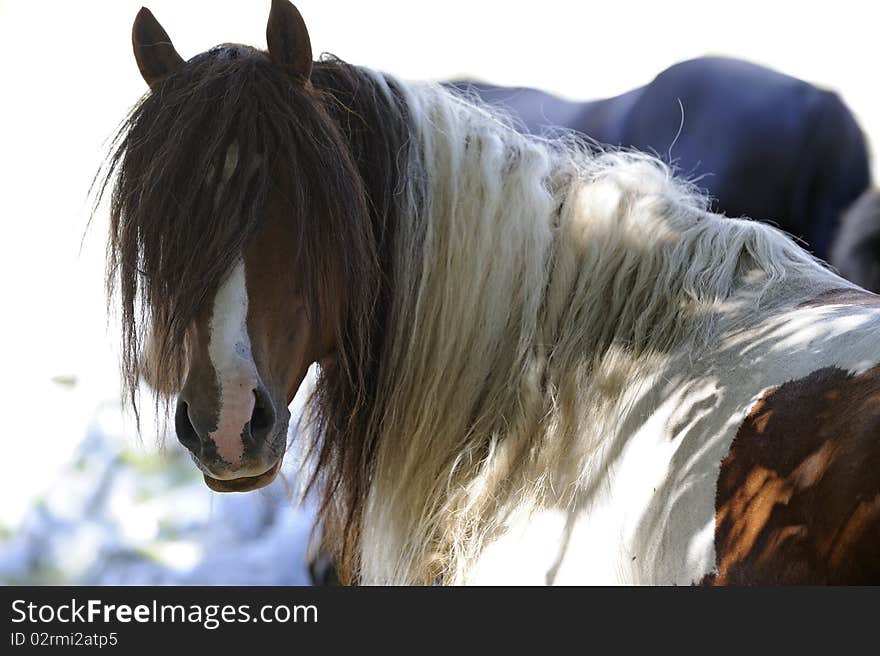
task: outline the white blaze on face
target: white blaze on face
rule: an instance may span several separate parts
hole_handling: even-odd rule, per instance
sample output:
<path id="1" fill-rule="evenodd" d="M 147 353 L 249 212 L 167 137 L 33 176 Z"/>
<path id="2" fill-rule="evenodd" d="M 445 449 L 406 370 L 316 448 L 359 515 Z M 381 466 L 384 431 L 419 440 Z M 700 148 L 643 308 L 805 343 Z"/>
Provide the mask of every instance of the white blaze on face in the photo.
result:
<path id="1" fill-rule="evenodd" d="M 242 436 L 245 425 L 251 419 L 255 402 L 254 390 L 258 388 L 258 375 L 251 351 L 251 346 L 246 324 L 248 305 L 244 262 L 239 260 L 218 290 L 214 302 L 208 350 L 211 361 L 217 376 L 219 391 L 219 404 L 217 429 L 208 435 L 215 443 L 219 456 L 231 465 L 241 461 L 244 446 Z"/>
<path id="2" fill-rule="evenodd" d="M 221 178 L 216 188 L 213 202 L 216 210 L 221 200 L 224 189 L 234 173 L 238 164 L 238 146 L 237 141 L 233 141 L 228 148 L 225 155 L 223 169 L 221 173 Z M 213 177 L 213 172 L 209 172 L 209 183 Z"/>

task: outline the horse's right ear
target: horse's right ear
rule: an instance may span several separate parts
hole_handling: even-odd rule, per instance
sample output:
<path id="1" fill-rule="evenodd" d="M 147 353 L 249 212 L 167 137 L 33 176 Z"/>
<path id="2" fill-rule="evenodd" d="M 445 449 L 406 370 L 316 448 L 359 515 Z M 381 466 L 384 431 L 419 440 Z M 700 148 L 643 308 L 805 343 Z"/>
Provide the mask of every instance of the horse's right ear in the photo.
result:
<path id="1" fill-rule="evenodd" d="M 142 7 L 135 18 L 132 30 L 132 41 L 134 53 L 138 67 L 144 79 L 151 88 L 155 88 L 158 84 L 176 70 L 184 61 L 175 49 L 168 35 L 148 8 Z"/>

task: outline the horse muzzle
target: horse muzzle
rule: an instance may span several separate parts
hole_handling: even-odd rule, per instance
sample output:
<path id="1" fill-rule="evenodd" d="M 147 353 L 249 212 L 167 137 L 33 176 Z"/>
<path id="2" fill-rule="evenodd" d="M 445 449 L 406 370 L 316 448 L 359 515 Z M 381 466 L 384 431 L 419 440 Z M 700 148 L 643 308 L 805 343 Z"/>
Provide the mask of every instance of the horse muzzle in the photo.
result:
<path id="1" fill-rule="evenodd" d="M 190 452 L 195 462 L 204 475 L 205 481 L 209 488 L 218 492 L 244 492 L 264 487 L 274 480 L 280 468 L 286 446 L 286 436 L 290 413 L 285 406 L 278 413 L 268 394 L 259 386 L 253 390 L 252 400 L 238 428 L 218 430 L 217 413 L 210 403 L 199 403 L 198 397 L 183 393 L 179 398 L 175 418 L 175 426 L 178 439 Z"/>

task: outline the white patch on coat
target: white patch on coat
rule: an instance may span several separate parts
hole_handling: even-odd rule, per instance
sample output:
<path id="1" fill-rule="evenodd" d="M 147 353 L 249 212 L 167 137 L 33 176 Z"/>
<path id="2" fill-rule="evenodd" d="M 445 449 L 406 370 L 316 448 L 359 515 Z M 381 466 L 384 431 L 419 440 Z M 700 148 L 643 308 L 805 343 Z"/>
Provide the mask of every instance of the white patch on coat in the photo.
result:
<path id="1" fill-rule="evenodd" d="M 208 435 L 215 443 L 219 456 L 228 463 L 235 464 L 241 461 L 243 450 L 242 434 L 245 426 L 251 419 L 255 402 L 254 390 L 258 387 L 258 373 L 253 359 L 247 325 L 248 302 L 244 261 L 238 261 L 215 295 L 210 328 L 209 355 L 217 377 L 219 388 L 218 428 Z"/>
<path id="2" fill-rule="evenodd" d="M 836 367 L 855 375 L 880 363 L 880 308 L 837 305 L 802 308 L 767 318 L 761 324 L 736 336 L 707 361 L 695 366 L 684 357 L 650 385 L 662 399 L 634 433 L 617 437 L 623 445 L 603 476 L 606 483 L 598 487 L 580 509 L 568 511 L 568 524 L 559 521 L 560 510 L 551 508 L 529 516 L 511 516 L 505 535 L 485 549 L 466 582 L 475 583 L 687 585 L 697 583 L 715 570 L 715 494 L 720 465 L 745 417 L 770 389 L 825 367 Z"/>

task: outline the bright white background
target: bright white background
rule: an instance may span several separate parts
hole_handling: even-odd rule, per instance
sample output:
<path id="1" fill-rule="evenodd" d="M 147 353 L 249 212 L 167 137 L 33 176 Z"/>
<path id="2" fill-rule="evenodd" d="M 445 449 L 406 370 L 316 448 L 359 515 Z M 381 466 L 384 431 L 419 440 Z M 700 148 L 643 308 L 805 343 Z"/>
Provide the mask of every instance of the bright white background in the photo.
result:
<path id="1" fill-rule="evenodd" d="M 0 285 L 0 402 L 2 406 L 2 474 L 0 478 L 0 525 L 13 529 L 33 496 L 48 486 L 72 452 L 99 406 L 118 416 L 118 385 L 113 323 L 107 331 L 102 290 L 103 252 L 107 217 L 100 214 L 80 246 L 88 215 L 87 190 L 113 128 L 145 89 L 130 52 L 130 27 L 141 1 L 0 1 Z M 502 84 L 535 86 L 580 99 L 613 95 L 645 83 L 671 63 L 708 53 L 746 58 L 839 91 L 859 118 L 875 149 L 880 137 L 880 92 L 877 87 L 877 16 L 865 0 L 815 3 L 739 0 L 734 3 L 585 1 L 491 2 L 451 0 L 424 2 L 302 0 L 298 5 L 310 28 L 314 52 L 330 51 L 351 62 L 389 71 L 409 79 L 439 79 L 467 75 Z M 269 0 L 146 0 L 185 58 L 222 42 L 242 42 L 263 47 Z M 149 434 L 143 448 L 152 448 Z"/>

